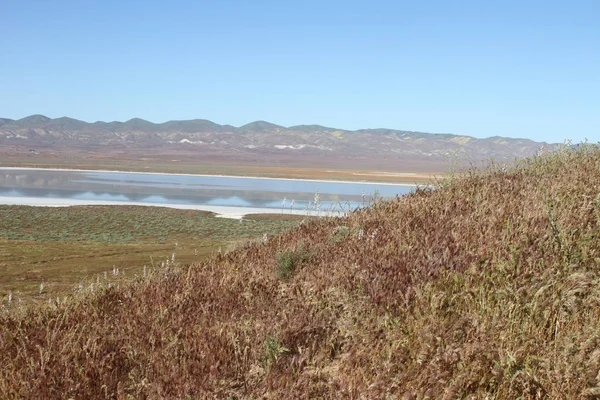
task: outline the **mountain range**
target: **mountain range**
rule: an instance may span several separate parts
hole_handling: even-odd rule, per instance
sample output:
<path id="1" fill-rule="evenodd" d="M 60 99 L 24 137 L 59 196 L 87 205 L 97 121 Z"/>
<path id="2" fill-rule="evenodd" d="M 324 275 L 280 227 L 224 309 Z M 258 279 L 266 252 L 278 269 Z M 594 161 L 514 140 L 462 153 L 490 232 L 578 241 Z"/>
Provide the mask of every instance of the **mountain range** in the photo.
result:
<path id="1" fill-rule="evenodd" d="M 430 170 L 432 165 L 438 170 L 452 158 L 470 162 L 493 159 L 504 162 L 534 154 L 543 146 L 550 148 L 556 146 L 525 139 L 517 139 L 498 136 L 482 139 L 462 135 L 429 133 L 389 129 L 362 129 L 353 131 L 316 125 L 301 125 L 286 127 L 263 121 L 257 121 L 238 127 L 222 125 L 203 119 L 172 121 L 157 124 L 136 117 L 125 122 L 97 122 L 91 123 L 67 117 L 53 119 L 42 115 L 32 115 L 18 120 L 0 118 L 0 152 L 24 147 L 40 151 L 59 149 L 66 151 L 100 153 L 120 152 L 128 155 L 143 154 L 150 152 L 191 157 L 204 154 L 213 157 L 218 154 L 243 160 L 273 159 L 280 163 L 301 166 L 306 163 L 332 167 L 340 165 L 365 169 L 386 168 L 404 164 L 411 165 L 411 169 Z"/>

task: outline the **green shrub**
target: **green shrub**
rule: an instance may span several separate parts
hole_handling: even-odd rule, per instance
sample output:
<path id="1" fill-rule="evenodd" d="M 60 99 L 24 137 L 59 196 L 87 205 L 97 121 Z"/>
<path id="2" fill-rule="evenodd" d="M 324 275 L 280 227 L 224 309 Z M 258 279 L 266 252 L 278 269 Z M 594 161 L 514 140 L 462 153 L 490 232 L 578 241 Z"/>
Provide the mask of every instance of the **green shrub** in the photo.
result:
<path id="1" fill-rule="evenodd" d="M 278 279 L 285 280 L 289 280 L 294 273 L 298 265 L 299 265 L 309 259 L 309 252 L 304 248 L 304 244 L 300 243 L 295 250 L 287 250 L 283 252 L 277 252 L 276 257 L 278 264 L 275 271 L 275 274 Z"/>
<path id="2" fill-rule="evenodd" d="M 262 366 L 265 368 L 269 368 L 272 364 L 278 360 L 281 355 L 289 351 L 290 350 L 283 346 L 274 336 L 268 336 L 264 342 L 264 346 L 263 353 L 261 359 Z"/>
<path id="3" fill-rule="evenodd" d="M 331 243 L 340 243 L 342 242 L 349 237 L 351 233 L 350 229 L 346 226 L 341 225 L 336 227 L 333 233 L 328 237 L 328 241 Z"/>

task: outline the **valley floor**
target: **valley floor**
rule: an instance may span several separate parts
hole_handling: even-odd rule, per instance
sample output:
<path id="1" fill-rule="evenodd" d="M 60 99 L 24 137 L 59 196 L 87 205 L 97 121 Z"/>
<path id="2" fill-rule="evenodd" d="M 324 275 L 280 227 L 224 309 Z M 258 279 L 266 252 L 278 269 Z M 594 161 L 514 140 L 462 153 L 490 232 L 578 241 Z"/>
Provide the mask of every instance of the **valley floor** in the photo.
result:
<path id="1" fill-rule="evenodd" d="M 88 287 L 98 280 L 116 282 L 131 279 L 167 262 L 182 265 L 196 262 L 220 250 L 225 251 L 239 241 L 262 238 L 264 234 L 271 235 L 297 225 L 303 217 L 287 214 L 267 215 L 246 215 L 243 221 L 219 218 L 206 211 L 127 205 L 117 206 L 83 206 L 55 207 L 0 205 L 0 298 L 4 304 L 10 292 L 16 301 L 20 298 L 27 304 L 46 301 L 71 294 L 81 286 Z"/>
<path id="2" fill-rule="evenodd" d="M 408 163 L 404 165 L 389 163 L 378 166 L 376 160 L 353 163 L 346 161 L 337 163 L 333 160 L 308 159 L 304 160 L 263 160 L 259 161 L 241 160 L 226 156 L 209 159 L 202 157 L 195 158 L 188 155 L 173 156 L 157 155 L 146 157 L 139 155 L 128 157 L 126 155 L 106 156 L 95 154 L 81 154 L 68 152 L 46 153 L 38 154 L 21 151 L 0 151 L 0 167 L 43 168 L 125 171 L 204 175 L 216 175 L 315 180 L 383 182 L 410 185 L 428 183 L 433 179 L 441 176 L 448 166 L 437 162 L 432 165 Z"/>

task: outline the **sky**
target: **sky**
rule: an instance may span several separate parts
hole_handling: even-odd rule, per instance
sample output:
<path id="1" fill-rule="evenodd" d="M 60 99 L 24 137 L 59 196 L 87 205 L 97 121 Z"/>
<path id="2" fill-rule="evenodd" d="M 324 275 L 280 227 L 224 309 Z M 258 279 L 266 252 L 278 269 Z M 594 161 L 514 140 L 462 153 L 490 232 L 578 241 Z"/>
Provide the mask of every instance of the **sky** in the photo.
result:
<path id="1" fill-rule="evenodd" d="M 344 129 L 385 128 L 486 137 L 495 136 L 521 137 L 550 142 L 600 142 L 600 0 L 407 1 L 219 0 L 210 1 L 106 0 L 0 0 L 0 117 L 18 119 L 36 113 L 53 118 L 67 116 L 91 122 L 142 118 L 154 122 L 199 118 L 236 126 L 261 119 L 281 125 L 315 124 Z"/>

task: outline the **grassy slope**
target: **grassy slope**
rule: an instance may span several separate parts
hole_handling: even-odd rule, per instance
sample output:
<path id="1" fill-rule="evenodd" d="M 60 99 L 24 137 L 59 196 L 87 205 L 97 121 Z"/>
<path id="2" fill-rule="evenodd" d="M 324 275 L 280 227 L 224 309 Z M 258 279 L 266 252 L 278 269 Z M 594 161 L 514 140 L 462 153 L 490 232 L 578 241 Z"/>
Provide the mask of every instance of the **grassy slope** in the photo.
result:
<path id="1" fill-rule="evenodd" d="M 340 220 L 313 221 L 264 244 L 256 243 L 181 270 L 167 269 L 133 285 L 108 289 L 66 304 L 19 313 L 6 313 L 0 317 L 0 391 L 13 397 L 144 398 L 264 397 L 269 398 L 398 398 L 594 398 L 600 395 L 600 150 L 585 148 L 528 160 L 507 172 L 493 169 L 469 173 L 434 191 L 424 190 Z"/>

